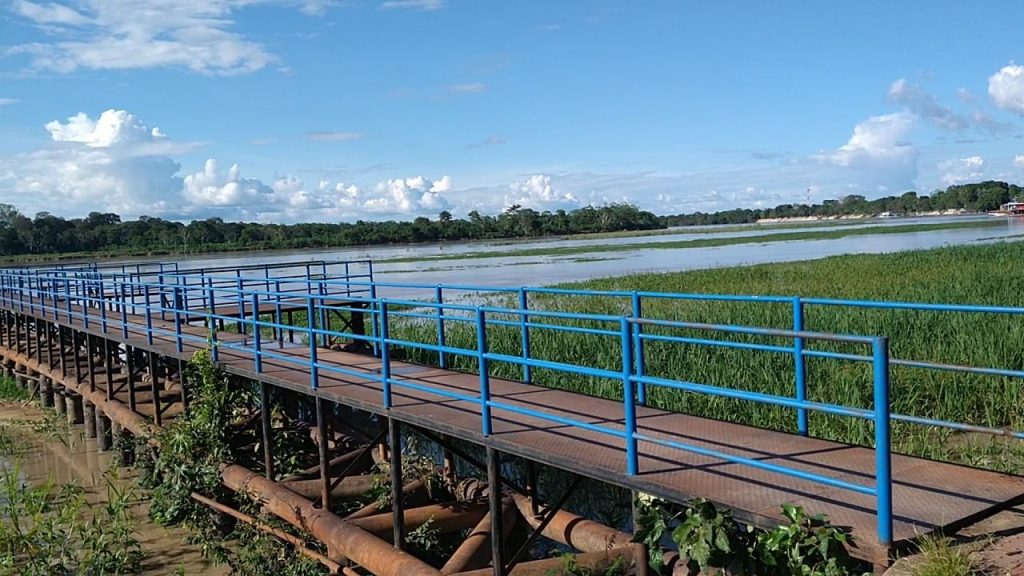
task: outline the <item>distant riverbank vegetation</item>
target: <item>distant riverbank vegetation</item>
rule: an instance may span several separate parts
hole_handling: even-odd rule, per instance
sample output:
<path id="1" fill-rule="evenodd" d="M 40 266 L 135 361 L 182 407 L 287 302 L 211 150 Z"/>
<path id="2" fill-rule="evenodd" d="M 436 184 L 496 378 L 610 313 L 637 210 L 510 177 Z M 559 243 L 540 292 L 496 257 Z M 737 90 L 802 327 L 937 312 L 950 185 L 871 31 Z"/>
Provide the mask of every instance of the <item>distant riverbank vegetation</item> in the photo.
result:
<path id="1" fill-rule="evenodd" d="M 9 204 L 0 204 L 0 257 L 26 260 L 59 257 L 86 257 L 183 254 L 245 250 L 323 248 L 346 246 L 532 237 L 653 230 L 676 226 L 751 223 L 770 218 L 833 217 L 856 215 L 872 216 L 887 212 L 901 216 L 947 210 L 981 212 L 998 209 L 1001 204 L 1024 196 L 1024 189 L 1004 182 L 987 181 L 982 183 L 953 186 L 929 196 L 919 196 L 914 192 L 872 200 L 854 195 L 813 205 L 787 204 L 765 209 L 740 209 L 718 212 L 659 216 L 628 204 L 541 212 L 515 205 L 498 215 L 484 216 L 473 210 L 465 219 L 455 218 L 448 212 L 441 212 L 436 219 L 419 217 L 411 221 L 358 221 L 354 223 L 302 223 L 289 225 L 231 222 L 210 218 L 183 223 L 145 216 L 124 222 L 118 214 L 93 212 L 84 218 L 66 219 L 43 211 L 30 218 Z"/>
<path id="2" fill-rule="evenodd" d="M 860 195 L 849 195 L 840 199 L 826 200 L 820 204 L 782 204 L 773 208 L 755 209 L 738 209 L 708 213 L 699 212 L 658 217 L 659 221 L 666 226 L 684 226 L 752 223 L 767 219 L 811 218 L 836 218 L 846 216 L 875 216 L 886 213 L 905 216 L 921 215 L 954 210 L 963 210 L 967 212 L 986 212 L 998 210 L 1002 204 L 1018 199 L 1024 199 L 1024 188 L 1001 181 L 984 181 L 986 182 L 950 186 L 929 196 L 920 196 L 912 190 L 899 196 L 887 196 L 871 201 Z"/>

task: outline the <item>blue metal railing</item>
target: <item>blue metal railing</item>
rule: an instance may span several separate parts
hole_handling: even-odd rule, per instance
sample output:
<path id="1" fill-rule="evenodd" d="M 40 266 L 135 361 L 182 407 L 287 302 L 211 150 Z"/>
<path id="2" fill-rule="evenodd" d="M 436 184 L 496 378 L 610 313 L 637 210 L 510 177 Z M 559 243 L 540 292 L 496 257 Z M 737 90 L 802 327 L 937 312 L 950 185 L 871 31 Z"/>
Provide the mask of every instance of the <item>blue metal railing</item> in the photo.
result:
<path id="1" fill-rule="evenodd" d="M 261 373 L 269 360 L 309 372 L 311 388 L 317 389 L 324 374 L 379 382 L 384 409 L 390 409 L 399 390 L 413 390 L 479 406 L 481 434 L 493 434 L 493 411 L 497 410 L 575 427 L 619 438 L 624 442 L 627 475 L 640 473 L 638 442 L 655 444 L 876 497 L 880 542 L 891 541 L 891 421 L 1024 437 L 1021 432 L 892 413 L 889 398 L 889 372 L 892 365 L 1019 378 L 1024 371 L 890 358 L 888 338 L 872 335 L 838 335 L 804 330 L 807 306 L 824 306 L 1019 315 L 1023 308 L 854 301 L 806 298 L 494 287 L 374 282 L 371 262 L 285 263 L 280 266 L 183 270 L 169 266 L 147 271 L 89 269 L 0 270 L 0 303 L 5 308 L 117 334 L 124 339 L 137 334 L 151 344 L 157 339 L 173 341 L 178 352 L 207 348 L 216 362 L 224 350 L 251 360 L 254 372 Z M 818 412 L 873 421 L 876 467 L 874 484 L 868 486 L 689 444 L 637 427 L 637 407 L 646 404 L 648 388 L 662 388 L 782 407 L 796 412 L 797 432 L 807 436 L 809 413 Z M 781 396 L 648 375 L 645 348 L 652 342 L 756 351 L 792 357 L 796 369 L 793 396 Z M 491 394 L 492 365 L 521 366 L 523 382 L 531 382 L 539 369 L 618 383 L 623 401 L 622 425 L 603 425 L 523 406 Z M 704 324 L 645 317 L 644 302 L 654 299 L 767 303 L 792 307 L 793 329 Z M 806 362 L 810 357 L 871 364 L 872 409 L 808 401 Z M 402 347 L 436 354 L 440 367 L 451 367 L 459 357 L 474 362 L 480 383 L 477 392 L 444 388 L 403 376 L 393 370 L 392 347 Z M 617 350 L 621 362 L 615 366 L 584 365 L 538 358 L 530 343 L 543 330 L 601 338 L 605 348 Z M 379 373 L 319 361 L 318 349 L 332 338 L 363 343 L 382 359 Z M 621 313 L 604 315 L 556 311 L 537 306 L 530 295 L 623 298 Z M 436 324 L 436 339 L 432 342 L 395 337 L 392 329 L 396 322 L 423 322 Z M 515 330 L 521 348 L 515 355 L 491 350 L 487 335 L 495 330 Z M 369 316 L 368 331 L 330 326 L 330 313 Z M 472 347 L 455 346 L 448 335 L 456 324 L 475 332 Z M 819 341 L 870 347 L 870 354 L 816 348 Z M 422 297 L 390 298 L 380 296 L 389 290 L 421 291 Z M 305 339 L 302 356 L 289 349 L 295 335 Z M 284 310 L 303 313 L 305 321 L 286 322 Z M 236 325 L 240 336 L 229 337 L 220 327 Z M 498 294 L 508 306 L 480 301 Z M 200 322 L 207 330 L 189 329 Z"/>

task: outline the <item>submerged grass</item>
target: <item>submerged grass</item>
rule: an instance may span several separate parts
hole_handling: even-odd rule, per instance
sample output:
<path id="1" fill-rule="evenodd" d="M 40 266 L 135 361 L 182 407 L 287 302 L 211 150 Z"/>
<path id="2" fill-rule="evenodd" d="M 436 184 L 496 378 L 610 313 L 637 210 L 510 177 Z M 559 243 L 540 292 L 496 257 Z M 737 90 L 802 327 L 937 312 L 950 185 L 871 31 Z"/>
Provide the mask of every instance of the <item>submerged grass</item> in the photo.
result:
<path id="1" fill-rule="evenodd" d="M 1006 225 L 1004 219 L 993 219 L 989 221 L 944 222 L 901 225 L 884 225 L 832 230 L 802 230 L 793 232 L 773 233 L 750 236 L 703 238 L 662 242 L 635 242 L 612 244 L 599 243 L 576 246 L 554 246 L 502 251 L 481 251 L 429 257 L 405 257 L 380 260 L 379 263 L 430 262 L 449 260 L 543 256 L 562 256 L 591 253 L 601 253 L 656 249 L 702 248 L 739 244 L 784 242 L 793 241 L 835 239 L 852 236 L 897 234 L 971 228 L 992 228 Z"/>
<path id="2" fill-rule="evenodd" d="M 650 274 L 588 281 L 569 285 L 576 289 L 799 296 L 941 303 L 966 303 L 1024 307 L 1024 243 L 999 243 L 877 255 L 838 256 L 819 260 L 667 274 Z M 807 306 L 805 328 L 816 331 L 889 336 L 892 357 L 1024 370 L 1024 315 L 1013 315 L 860 309 L 829 306 Z M 966 374 L 893 366 L 892 371 L 892 412 L 1000 428 L 1024 430 L 1024 383 L 1020 379 Z M 796 382 L 793 355 L 654 341 L 646 343 L 645 360 L 648 375 L 792 397 Z M 991 436 L 956 434 L 944 429 L 897 423 L 893 427 L 894 446 L 901 452 L 1010 471 L 1024 471 L 1024 451 L 1019 442 Z M 682 301 L 648 298 L 643 303 L 646 318 L 792 329 L 791 304 Z M 796 431 L 796 414 L 790 409 L 665 389 L 650 389 L 650 403 L 659 407 L 780 430 Z M 535 317 L 530 331 L 531 357 L 617 371 L 622 369 L 618 334 L 601 335 L 559 332 L 541 327 L 550 320 Z M 871 364 L 809 357 L 807 361 L 809 400 L 872 409 Z M 531 295 L 530 308 L 617 315 L 630 314 L 629 297 Z M 874 439 L 870 422 L 812 412 L 809 432 L 817 437 L 871 445 Z M 534 369 L 534 382 L 608 398 L 621 398 L 621 381 Z M 490 326 L 487 334 L 490 351 L 511 355 L 523 353 L 519 326 Z M 393 325 L 393 336 L 423 342 L 437 342 L 436 323 L 404 318 Z M 444 336 L 449 345 L 476 350 L 476 334 L 471 325 L 448 318 Z M 737 337 L 674 330 L 670 334 L 791 346 L 789 339 Z M 809 348 L 870 355 L 868 347 L 807 342 Z M 494 361 L 490 370 L 499 377 L 521 378 L 522 367 Z M 449 366 L 470 371 L 477 369 L 472 357 L 448 357 Z M 407 350 L 412 359 L 428 364 L 438 361 L 434 352 Z M 617 323 L 590 322 L 585 325 L 617 331 Z"/>

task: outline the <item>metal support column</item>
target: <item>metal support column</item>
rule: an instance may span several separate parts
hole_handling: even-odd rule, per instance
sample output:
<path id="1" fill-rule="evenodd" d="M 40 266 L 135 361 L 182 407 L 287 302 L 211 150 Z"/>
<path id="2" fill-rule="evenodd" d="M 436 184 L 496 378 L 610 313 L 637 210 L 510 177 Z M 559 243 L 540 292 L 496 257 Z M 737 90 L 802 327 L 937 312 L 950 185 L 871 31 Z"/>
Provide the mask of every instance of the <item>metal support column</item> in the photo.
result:
<path id="1" fill-rule="evenodd" d="M 389 453 L 393 524 L 393 539 L 394 547 L 401 550 L 404 546 L 405 532 L 404 512 L 402 487 L 401 430 L 401 424 L 393 418 L 388 418 L 389 446 Z"/>
<path id="2" fill-rule="evenodd" d="M 504 576 L 503 533 L 502 506 L 502 493 L 500 476 L 500 453 L 495 449 L 488 446 L 486 452 L 490 516 L 491 520 L 491 542 L 493 574 L 497 576 Z"/>
<path id="3" fill-rule="evenodd" d="M 262 428 L 262 437 L 264 457 L 265 474 L 268 479 L 273 480 L 275 475 L 273 460 L 272 443 L 272 428 L 271 415 L 272 407 L 270 402 L 269 385 L 264 381 L 260 381 L 261 414 Z"/>
<path id="4" fill-rule="evenodd" d="M 331 504 L 330 470 L 329 463 L 327 446 L 329 437 L 324 402 L 318 394 L 315 399 L 316 417 L 319 435 L 319 444 L 318 448 L 319 452 L 321 487 L 321 503 L 324 510 L 330 510 Z"/>

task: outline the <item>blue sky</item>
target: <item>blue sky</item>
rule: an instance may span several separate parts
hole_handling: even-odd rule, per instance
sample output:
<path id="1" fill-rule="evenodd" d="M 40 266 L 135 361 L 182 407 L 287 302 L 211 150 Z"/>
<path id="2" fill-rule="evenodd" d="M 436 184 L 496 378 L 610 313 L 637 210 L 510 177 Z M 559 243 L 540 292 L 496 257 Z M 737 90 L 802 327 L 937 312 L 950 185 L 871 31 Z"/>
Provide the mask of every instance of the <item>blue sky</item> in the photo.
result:
<path id="1" fill-rule="evenodd" d="M 1024 4 L 1012 2 L 661 2 L 426 0 L 0 0 L 0 199 L 32 214 L 39 210 L 76 217 L 94 210 L 182 219 L 209 217 L 277 222 L 408 218 L 442 211 L 495 213 L 514 203 L 545 211 L 624 200 L 661 213 L 764 206 L 861 194 L 872 197 L 989 178 L 1024 180 L 1024 65 L 1019 30 Z"/>

